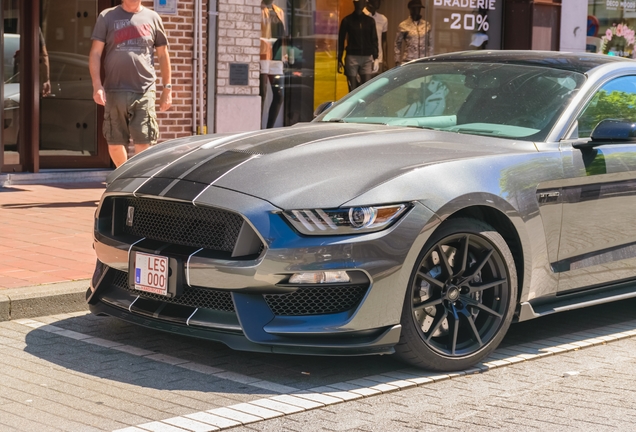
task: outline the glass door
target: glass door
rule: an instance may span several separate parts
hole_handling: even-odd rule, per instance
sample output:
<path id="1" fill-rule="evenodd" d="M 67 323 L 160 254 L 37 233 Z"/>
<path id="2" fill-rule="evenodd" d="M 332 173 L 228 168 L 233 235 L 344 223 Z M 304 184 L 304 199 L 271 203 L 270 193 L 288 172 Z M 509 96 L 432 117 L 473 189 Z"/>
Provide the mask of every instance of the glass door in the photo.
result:
<path id="1" fill-rule="evenodd" d="M 315 75 L 314 96 L 312 110 L 324 102 L 335 101 L 346 95 L 348 91 L 347 83 L 345 75 L 337 73 L 337 58 L 338 30 L 342 19 L 354 10 L 352 1 L 334 0 L 317 0 L 315 6 L 314 20 L 315 44 L 314 63 Z"/>
<path id="2" fill-rule="evenodd" d="M 40 22 L 41 42 L 40 80 L 42 84 L 40 98 L 40 135 L 39 147 L 40 163 L 43 168 L 75 167 L 82 168 L 108 166 L 109 162 L 106 146 L 100 145 L 98 122 L 101 115 L 92 97 L 92 85 L 89 72 L 88 61 L 91 44 L 91 36 L 98 12 L 98 0 L 77 0 L 63 1 L 41 0 L 41 18 Z"/>
<path id="3" fill-rule="evenodd" d="M 19 0 L 3 0 L 2 5 L 2 15 L 3 25 L 0 29 L 2 33 L 3 51 L 3 85 L 2 140 L 0 166 L 5 171 L 20 170 L 21 158 L 20 154 L 19 141 L 20 95 L 20 77 L 18 72 L 20 44 L 19 7 Z"/>

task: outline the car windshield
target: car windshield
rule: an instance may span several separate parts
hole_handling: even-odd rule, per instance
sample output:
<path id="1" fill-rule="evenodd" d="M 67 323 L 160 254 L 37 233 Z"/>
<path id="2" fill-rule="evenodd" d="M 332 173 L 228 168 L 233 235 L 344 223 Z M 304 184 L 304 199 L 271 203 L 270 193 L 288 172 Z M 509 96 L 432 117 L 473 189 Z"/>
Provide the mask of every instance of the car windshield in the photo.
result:
<path id="1" fill-rule="evenodd" d="M 579 73 L 543 67 L 505 64 L 458 62 L 424 62 L 410 64 L 388 71 L 345 97 L 327 112 L 315 120 L 325 122 L 367 123 L 426 128 L 453 132 L 537 141 L 544 140 L 558 117 L 585 80 L 585 76 Z"/>

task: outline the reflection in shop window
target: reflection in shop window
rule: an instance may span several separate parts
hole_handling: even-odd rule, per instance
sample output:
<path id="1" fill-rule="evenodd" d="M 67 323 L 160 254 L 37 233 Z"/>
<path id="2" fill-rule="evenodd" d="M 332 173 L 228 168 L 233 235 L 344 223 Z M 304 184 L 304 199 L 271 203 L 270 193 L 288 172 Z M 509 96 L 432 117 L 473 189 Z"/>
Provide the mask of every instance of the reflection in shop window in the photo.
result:
<path id="1" fill-rule="evenodd" d="M 588 0 L 586 51 L 621 57 L 634 58 L 636 54 L 634 50 L 636 22 L 636 1 L 596 0 Z"/>
<path id="2" fill-rule="evenodd" d="M 6 165 L 20 164 L 19 150 L 18 146 L 19 134 L 20 90 L 18 67 L 19 67 L 19 56 L 20 36 L 16 34 L 18 22 L 17 15 L 18 13 L 17 4 L 11 5 L 12 1 L 4 4 L 4 26 L 3 41 L 4 45 L 3 60 L 3 85 L 4 89 L 3 114 L 3 124 L 2 139 L 4 155 L 3 162 Z"/>
<path id="3" fill-rule="evenodd" d="M 501 43 L 503 0 L 432 0 L 433 9 L 430 19 L 433 25 L 433 39 L 435 44 L 430 54 L 438 54 L 468 50 L 491 49 L 501 49 Z"/>

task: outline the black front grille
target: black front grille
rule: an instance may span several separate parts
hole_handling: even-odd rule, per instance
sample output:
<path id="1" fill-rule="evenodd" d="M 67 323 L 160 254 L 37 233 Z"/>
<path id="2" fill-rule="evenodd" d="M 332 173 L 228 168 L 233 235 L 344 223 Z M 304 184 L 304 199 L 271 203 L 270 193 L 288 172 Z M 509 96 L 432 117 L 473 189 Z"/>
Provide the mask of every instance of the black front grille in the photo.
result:
<path id="1" fill-rule="evenodd" d="M 290 293 L 280 294 L 268 294 L 264 295 L 265 300 L 274 314 L 278 316 L 295 316 L 328 314 L 349 311 L 358 305 L 364 296 L 368 288 L 366 285 L 354 285 L 352 286 L 338 286 L 310 287 L 300 288 L 296 291 Z"/>
<path id="2" fill-rule="evenodd" d="M 235 312 L 234 304 L 230 292 L 205 288 L 193 287 L 184 287 L 184 292 L 180 296 L 172 298 L 136 290 L 129 286 L 128 273 L 113 269 L 109 270 L 115 273 L 113 284 L 117 287 L 126 290 L 142 297 L 179 305 L 229 312 Z"/>
<path id="3" fill-rule="evenodd" d="M 122 209 L 123 220 L 119 221 L 125 234 L 132 235 L 179 245 L 190 246 L 225 252 L 232 252 L 240 232 L 244 219 L 238 214 L 218 209 L 206 207 L 198 207 L 188 203 L 130 197 L 132 198 L 119 198 L 116 205 Z M 134 207 L 133 222 L 129 227 L 126 220 L 129 207 Z"/>

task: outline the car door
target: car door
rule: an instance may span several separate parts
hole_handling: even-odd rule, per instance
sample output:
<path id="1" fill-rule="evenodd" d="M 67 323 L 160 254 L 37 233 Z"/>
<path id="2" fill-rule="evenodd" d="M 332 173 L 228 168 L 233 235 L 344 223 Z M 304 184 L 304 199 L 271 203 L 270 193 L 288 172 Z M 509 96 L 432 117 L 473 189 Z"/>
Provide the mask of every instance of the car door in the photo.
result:
<path id="1" fill-rule="evenodd" d="M 562 229 L 558 253 L 558 261 L 552 265 L 554 271 L 559 274 L 559 293 L 607 285 L 636 278 L 636 142 L 608 142 L 593 148 L 576 149 L 569 142 L 563 146 L 564 171 L 566 180 L 560 192 L 563 205 Z M 622 119 L 636 122 L 636 76 L 622 76 L 608 81 L 597 91 L 577 118 L 579 140 L 589 139 L 592 129 L 603 119 Z"/>

